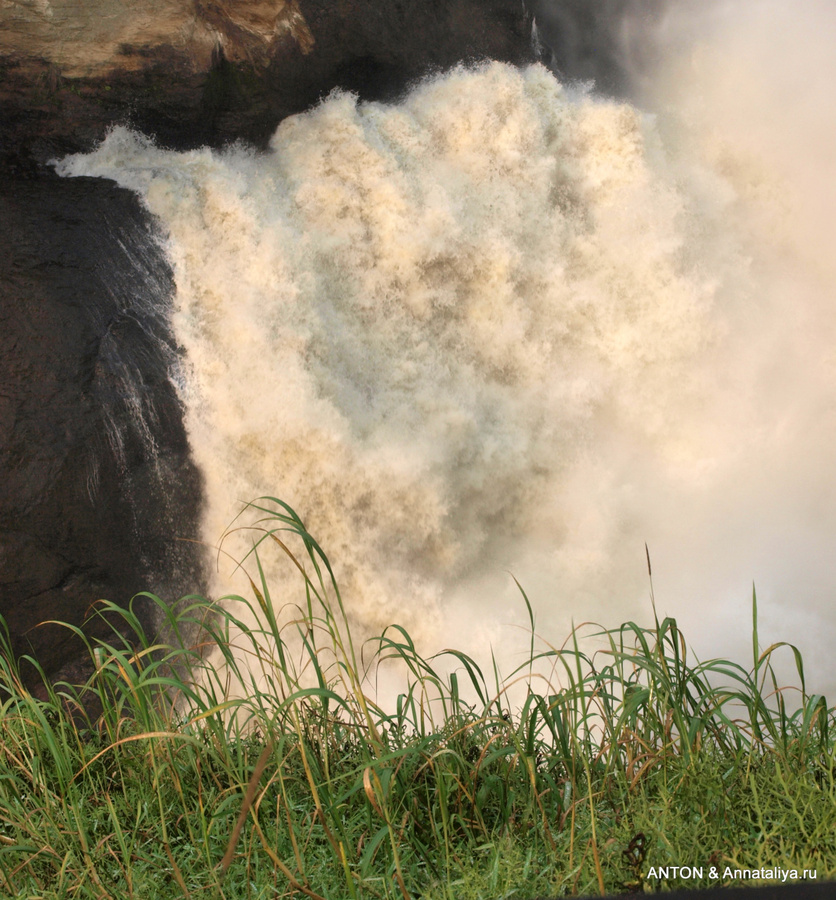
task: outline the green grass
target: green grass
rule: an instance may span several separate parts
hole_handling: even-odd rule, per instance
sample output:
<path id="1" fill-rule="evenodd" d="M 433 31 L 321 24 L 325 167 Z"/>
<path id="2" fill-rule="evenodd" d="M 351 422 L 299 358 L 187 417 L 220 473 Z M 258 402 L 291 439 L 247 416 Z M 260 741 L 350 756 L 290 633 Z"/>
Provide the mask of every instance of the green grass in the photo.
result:
<path id="1" fill-rule="evenodd" d="M 251 506 L 255 511 L 252 598 L 228 598 L 221 607 L 191 596 L 172 609 L 157 599 L 165 639 L 146 634 L 131 610 L 119 612 L 133 637 L 87 643 L 97 669 L 85 685 L 49 684 L 46 702 L 28 692 L 8 651 L 0 656 L 0 895 L 36 898 L 457 898 L 539 897 L 716 885 L 726 869 L 810 869 L 822 880 L 836 877 L 836 781 L 834 777 L 834 712 L 821 696 L 806 694 L 801 656 L 792 647 L 800 683 L 793 694 L 775 685 L 770 659 L 781 645 L 760 649 L 753 595 L 753 662 L 750 669 L 728 661 L 693 662 L 674 619 L 597 631 L 592 641 L 577 630 L 561 648 L 539 642 L 532 625 L 529 659 L 501 683 L 495 668 L 488 677 L 462 652 L 424 659 L 406 631 L 396 625 L 356 647 L 328 559 L 288 505 L 267 498 Z M 272 597 L 260 561 L 275 550 L 299 571 L 301 604 L 284 608 Z M 404 688 L 391 710 L 377 707 L 372 688 L 379 664 L 401 670 Z M 703 866 L 703 878 L 659 877 L 658 867 Z M 513 683 L 521 700 L 513 706 L 506 688 Z M 115 606 L 103 602 L 97 614 L 116 614 Z"/>

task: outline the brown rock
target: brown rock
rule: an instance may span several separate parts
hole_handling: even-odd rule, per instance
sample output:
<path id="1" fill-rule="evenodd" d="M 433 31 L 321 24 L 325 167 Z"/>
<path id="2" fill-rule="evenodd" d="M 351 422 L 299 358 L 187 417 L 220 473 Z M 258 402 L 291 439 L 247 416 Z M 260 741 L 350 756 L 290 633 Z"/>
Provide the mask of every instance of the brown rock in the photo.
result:
<path id="1" fill-rule="evenodd" d="M 215 146 L 240 138 L 263 144 L 284 116 L 303 110 L 338 86 L 374 99 L 394 96 L 422 74 L 466 60 L 490 58 L 516 62 L 531 59 L 530 20 L 520 0 L 188 0 L 142 0 L 129 4 L 113 0 L 0 0 L 0 137 L 7 160 L 20 167 L 27 157 L 43 163 L 52 155 L 88 148 L 114 123 L 132 124 L 171 147 Z"/>

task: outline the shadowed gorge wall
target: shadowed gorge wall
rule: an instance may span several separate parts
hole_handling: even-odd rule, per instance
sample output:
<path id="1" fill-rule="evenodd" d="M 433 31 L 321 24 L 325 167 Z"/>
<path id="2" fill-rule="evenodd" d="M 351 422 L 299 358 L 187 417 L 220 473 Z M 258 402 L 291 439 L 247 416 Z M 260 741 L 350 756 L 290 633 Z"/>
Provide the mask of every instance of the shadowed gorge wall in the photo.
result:
<path id="1" fill-rule="evenodd" d="M 79 651 L 68 630 L 36 625 L 51 618 L 81 626 L 91 604 L 102 597 L 123 603 L 151 583 L 167 596 L 203 584 L 202 552 L 176 538 L 193 537 L 200 504 L 200 479 L 189 457 L 179 404 L 169 379 L 177 357 L 164 315 L 173 290 L 170 270 L 153 233 L 149 220 L 132 195 L 104 181 L 69 182 L 54 178 L 2 183 L 0 206 L 6 236 L 0 245 L 0 472 L 0 605 L 19 652 L 31 652 L 53 673 L 74 660 Z"/>

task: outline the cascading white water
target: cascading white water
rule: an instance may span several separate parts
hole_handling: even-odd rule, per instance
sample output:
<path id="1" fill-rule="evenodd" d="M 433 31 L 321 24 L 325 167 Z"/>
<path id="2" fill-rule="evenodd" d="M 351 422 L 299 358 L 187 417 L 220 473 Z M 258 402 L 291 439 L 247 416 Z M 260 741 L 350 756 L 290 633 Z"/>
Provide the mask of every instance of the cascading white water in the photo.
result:
<path id="1" fill-rule="evenodd" d="M 265 154 L 238 145 L 224 152 L 160 151 L 140 135 L 116 128 L 94 153 L 61 161 L 62 174 L 107 176 L 136 191 L 164 226 L 178 285 L 173 329 L 186 350 L 185 403 L 193 453 L 206 478 L 208 505 L 202 537 L 215 543 L 242 502 L 270 493 L 294 505 L 333 561 L 351 617 L 370 631 L 396 621 L 436 646 L 449 643 L 473 651 L 505 642 L 509 624 L 524 621 L 509 570 L 523 584 L 537 611 L 539 631 L 561 642 L 573 618 L 617 625 L 627 617 L 650 620 L 644 542 L 651 546 L 658 611 L 677 616 L 702 655 L 747 653 L 751 583 L 758 582 L 764 639 L 791 639 L 811 655 L 818 688 L 834 684 L 823 668 L 824 649 L 836 636 L 836 617 L 829 606 L 836 568 L 827 551 L 836 535 L 830 448 L 836 445 L 836 362 L 831 304 L 836 278 L 824 244 L 812 249 L 804 238 L 805 181 L 734 136 L 712 109 L 698 109 L 675 123 L 561 84 L 541 65 L 521 70 L 495 63 L 439 76 L 419 85 L 398 105 L 360 104 L 350 95 L 334 95 L 310 112 L 282 122 Z M 218 591 L 244 590 L 220 575 Z M 241 557 L 247 544 L 223 546 Z"/>

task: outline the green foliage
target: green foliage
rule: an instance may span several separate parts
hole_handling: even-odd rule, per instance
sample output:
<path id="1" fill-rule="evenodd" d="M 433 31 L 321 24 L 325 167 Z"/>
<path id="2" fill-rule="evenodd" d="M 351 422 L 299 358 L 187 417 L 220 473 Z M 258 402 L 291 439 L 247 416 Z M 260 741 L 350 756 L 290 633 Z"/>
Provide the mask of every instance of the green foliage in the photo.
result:
<path id="1" fill-rule="evenodd" d="M 794 648 L 801 698 L 792 706 L 775 683 L 770 660 L 781 644 L 760 651 L 753 595 L 753 668 L 722 660 L 690 661 L 684 636 L 670 617 L 646 629 L 631 621 L 614 630 L 575 631 L 561 648 L 537 643 L 527 597 L 532 632 L 529 659 L 500 684 L 495 665 L 493 688 L 474 659 L 454 650 L 426 660 L 404 628 L 395 625 L 357 649 L 330 563 L 292 508 L 266 497 L 254 505 L 252 600 L 232 596 L 219 605 L 191 596 L 172 608 L 153 596 L 163 626 L 158 635 L 146 634 L 134 612 L 101 603 L 97 615 L 120 615 L 132 636 L 87 644 L 96 669 L 85 685 L 46 684 L 47 700 L 37 699 L 22 682 L 7 642 L 0 658 L 0 893 L 45 898 L 149 897 L 478 898 L 557 896 L 687 886 L 648 875 L 662 866 L 814 869 L 820 879 L 836 877 L 836 789 L 834 785 L 833 708 L 805 690 L 802 659 Z M 301 574 L 304 600 L 298 607 L 276 605 L 261 565 L 267 550 L 280 551 Z M 402 671 L 403 690 L 389 711 L 376 704 L 371 687 L 380 665 Z M 517 708 L 511 710 L 510 685 L 523 683 Z"/>

